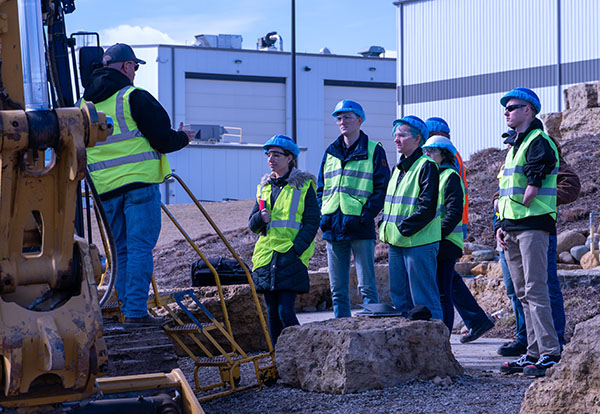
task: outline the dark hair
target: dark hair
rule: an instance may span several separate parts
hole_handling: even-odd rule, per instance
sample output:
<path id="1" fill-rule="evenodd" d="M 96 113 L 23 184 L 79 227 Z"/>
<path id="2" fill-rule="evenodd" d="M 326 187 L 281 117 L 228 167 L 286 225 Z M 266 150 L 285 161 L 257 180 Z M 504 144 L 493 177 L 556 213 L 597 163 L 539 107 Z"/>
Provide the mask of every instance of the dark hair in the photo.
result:
<path id="1" fill-rule="evenodd" d="M 445 164 L 454 165 L 455 161 L 455 157 L 448 149 L 444 148 L 440 148 L 441 152 L 442 160 L 442 164 Z"/>
<path id="2" fill-rule="evenodd" d="M 288 164 L 289 169 L 297 168 L 297 160 L 296 160 L 291 152 L 285 149 L 283 151 L 286 156 L 292 156 L 292 159 Z"/>

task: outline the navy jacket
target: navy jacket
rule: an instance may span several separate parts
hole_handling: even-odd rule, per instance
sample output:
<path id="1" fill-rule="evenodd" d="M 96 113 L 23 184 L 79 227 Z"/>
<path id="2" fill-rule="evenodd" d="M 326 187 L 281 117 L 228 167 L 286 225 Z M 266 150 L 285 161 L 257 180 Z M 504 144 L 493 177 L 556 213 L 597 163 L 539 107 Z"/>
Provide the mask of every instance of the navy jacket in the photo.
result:
<path id="1" fill-rule="evenodd" d="M 377 146 L 374 153 L 373 160 L 374 169 L 373 176 L 373 193 L 363 207 L 361 216 L 345 216 L 339 208 L 332 214 L 322 215 L 320 226 L 323 232 L 323 239 L 330 241 L 375 239 L 375 218 L 383 208 L 390 173 L 385 152 L 382 147 Z M 323 169 L 328 154 L 341 160 L 343 166 L 350 160 L 363 160 L 368 158 L 368 136 L 360 130 L 360 136 L 353 151 L 346 155 L 343 135 L 339 136 L 326 150 L 320 168 L 317 186 L 317 197 L 319 208 L 321 208 L 324 188 L 324 180 Z"/>

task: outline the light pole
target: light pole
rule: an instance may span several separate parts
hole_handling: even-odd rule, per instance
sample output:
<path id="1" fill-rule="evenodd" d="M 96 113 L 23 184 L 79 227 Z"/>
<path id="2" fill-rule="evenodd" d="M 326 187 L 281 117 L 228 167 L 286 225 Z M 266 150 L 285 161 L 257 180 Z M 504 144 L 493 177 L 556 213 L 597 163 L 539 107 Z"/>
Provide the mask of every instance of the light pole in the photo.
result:
<path id="1" fill-rule="evenodd" d="M 295 21 L 295 0 L 291 0 L 291 67 L 291 71 L 292 107 L 292 139 L 297 143 L 297 135 L 296 92 L 296 44 Z"/>

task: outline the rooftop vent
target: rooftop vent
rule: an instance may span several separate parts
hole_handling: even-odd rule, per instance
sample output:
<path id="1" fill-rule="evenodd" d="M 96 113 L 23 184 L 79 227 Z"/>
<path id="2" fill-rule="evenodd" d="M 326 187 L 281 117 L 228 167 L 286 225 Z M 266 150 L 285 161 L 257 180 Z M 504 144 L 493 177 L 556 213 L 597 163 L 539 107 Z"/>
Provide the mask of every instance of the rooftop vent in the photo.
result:
<path id="1" fill-rule="evenodd" d="M 381 57 L 385 54 L 385 50 L 383 47 L 379 46 L 370 46 L 368 50 L 366 51 L 360 52 L 358 53 L 364 57 Z"/>
<path id="2" fill-rule="evenodd" d="M 329 48 L 325 47 L 321 48 L 319 53 L 324 55 L 328 55 L 332 54 Z"/>
<path id="3" fill-rule="evenodd" d="M 277 49 L 275 45 L 276 42 L 279 41 L 279 51 L 283 51 L 283 46 L 282 37 L 276 32 L 270 32 L 262 37 L 257 39 L 257 50 L 266 51 L 276 51 Z"/>
<path id="4" fill-rule="evenodd" d="M 228 34 L 210 35 L 205 34 L 195 35 L 195 41 L 194 46 L 201 47 L 210 48 L 233 49 L 242 49 L 242 41 L 243 39 L 241 35 Z"/>

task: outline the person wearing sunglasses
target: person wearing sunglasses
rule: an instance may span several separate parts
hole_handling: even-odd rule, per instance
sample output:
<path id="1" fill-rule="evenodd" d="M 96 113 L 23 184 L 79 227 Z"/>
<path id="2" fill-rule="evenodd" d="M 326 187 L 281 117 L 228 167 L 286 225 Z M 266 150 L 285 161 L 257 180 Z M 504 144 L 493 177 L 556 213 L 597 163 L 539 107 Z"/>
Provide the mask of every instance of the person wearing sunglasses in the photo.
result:
<path id="1" fill-rule="evenodd" d="M 375 238 L 375 218 L 383 207 L 385 192 L 390 174 L 385 153 L 381 143 L 370 139 L 361 129 L 366 118 L 364 110 L 358 102 L 351 100 L 343 100 L 337 103 L 332 114 L 340 131 L 340 136 L 327 147 L 320 168 L 317 189 L 317 196 L 322 214 L 320 226 L 327 245 L 328 267 L 334 314 L 336 318 L 352 316 L 349 289 L 351 255 L 354 255 L 358 286 L 364 304 L 379 303 L 374 264 Z"/>
<path id="2" fill-rule="evenodd" d="M 393 124 L 393 136 L 398 152 L 402 154 L 399 163 L 395 166 L 387 188 L 383 214 L 379 229 L 379 239 L 389 245 L 389 281 L 391 298 L 395 308 L 405 316 L 416 306 L 423 306 L 429 309 L 433 318 L 443 320 L 439 291 L 436 280 L 437 258 L 441 237 L 441 227 L 439 195 L 439 173 L 437 163 L 423 153 L 422 146 L 429 135 L 426 124 L 418 117 L 411 115 L 395 120 Z"/>
<path id="3" fill-rule="evenodd" d="M 103 111 L 114 120 L 114 132 L 107 140 L 87 149 L 87 166 L 105 211 L 115 240 L 118 265 L 116 280 L 116 288 L 126 326 L 132 327 L 165 324 L 164 320 L 150 316 L 147 311 L 148 292 L 153 272 L 153 260 L 152 251 L 158 239 L 161 226 L 161 207 L 159 185 L 171 171 L 166 154 L 181 149 L 188 144 L 191 133 L 172 130 L 170 117 L 161 105 L 150 93 L 132 85 L 139 65 L 147 62 L 136 57 L 134 51 L 129 45 L 118 43 L 106 49 L 102 59 L 102 66 L 93 71 L 85 87 L 82 102 L 93 102 L 99 111 Z"/>
<path id="4" fill-rule="evenodd" d="M 500 371 L 508 374 L 519 372 L 532 376 L 544 376 L 547 369 L 555 365 L 560 361 L 561 349 L 552 316 L 547 280 L 549 236 L 556 234 L 557 198 L 557 175 L 559 167 L 559 152 L 553 140 L 544 132 L 542 122 L 535 116 L 540 112 L 541 104 L 535 92 L 526 88 L 516 88 L 504 95 L 501 100 L 508 127 L 515 131 L 514 140 L 507 154 L 499 180 L 499 197 L 497 205 L 498 216 L 496 238 L 504 253 L 516 294 L 523 307 L 528 343 L 526 354 L 516 360 L 501 364 Z"/>
<path id="5" fill-rule="evenodd" d="M 319 228 L 320 214 L 315 189 L 316 178 L 310 173 L 297 169 L 297 160 L 300 150 L 292 139 L 284 135 L 276 135 L 267 141 L 263 146 L 270 172 L 264 175 L 257 187 L 256 200 L 249 219 L 249 229 L 260 235 L 256 243 L 252 259 L 253 268 L 252 276 L 257 292 L 264 294 L 272 343 L 275 345 L 280 334 L 284 328 L 299 324 L 295 311 L 295 301 L 298 293 L 305 293 L 309 291 L 308 263 L 314 252 L 314 239 Z"/>

